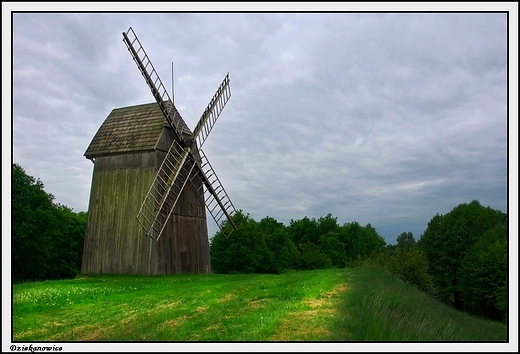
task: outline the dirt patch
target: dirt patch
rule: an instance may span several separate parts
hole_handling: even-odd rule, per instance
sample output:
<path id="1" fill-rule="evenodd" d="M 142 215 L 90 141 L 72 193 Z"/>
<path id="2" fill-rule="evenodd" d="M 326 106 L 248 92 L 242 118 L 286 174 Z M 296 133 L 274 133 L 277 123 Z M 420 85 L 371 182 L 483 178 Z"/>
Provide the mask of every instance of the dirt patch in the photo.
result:
<path id="1" fill-rule="evenodd" d="M 176 301 L 172 302 L 166 302 L 157 304 L 154 309 L 156 310 L 160 310 L 169 309 L 179 306 L 181 303 L 181 301 Z"/>
<path id="2" fill-rule="evenodd" d="M 196 311 L 199 313 L 205 312 L 209 307 L 205 306 L 200 306 L 198 307 L 197 307 Z"/>
<path id="3" fill-rule="evenodd" d="M 236 296 L 230 293 L 226 294 L 223 298 L 217 300 L 217 302 L 219 302 L 220 303 L 229 301 L 235 298 Z"/>
<path id="4" fill-rule="evenodd" d="M 135 313 L 133 314 L 132 314 L 128 317 L 125 318 L 121 320 L 121 326 L 125 326 L 131 322 L 134 322 L 136 318 L 137 317 Z"/>
<path id="5" fill-rule="evenodd" d="M 288 317 L 283 319 L 275 334 L 272 335 L 269 340 L 276 341 L 295 341 L 316 340 L 316 338 L 323 338 L 324 341 L 330 336 L 330 332 L 327 327 L 314 322 L 317 316 L 323 316 L 325 311 L 313 310 L 288 314 Z"/>
<path id="6" fill-rule="evenodd" d="M 298 318 L 302 320 L 309 319 L 311 319 L 320 315 L 323 316 L 331 315 L 335 313 L 336 312 L 332 309 L 313 309 L 315 310 L 311 310 L 299 312 L 295 312 L 290 315 L 297 318 Z"/>
<path id="7" fill-rule="evenodd" d="M 32 337 L 36 335 L 43 334 L 44 334 L 48 331 L 47 330 L 46 328 L 41 328 L 41 329 L 25 331 L 21 332 L 18 333 L 13 335 L 13 339 L 16 340 L 22 340 L 22 338 L 27 337 L 25 336 Z"/>
<path id="8" fill-rule="evenodd" d="M 329 298 L 336 296 L 337 294 L 345 292 L 348 289 L 346 285 L 340 284 L 330 291 L 325 294 L 326 297 Z"/>
<path id="9" fill-rule="evenodd" d="M 86 341 L 94 341 L 100 338 L 101 334 L 99 330 L 95 330 L 97 331 L 90 332 L 85 336 L 77 339 L 77 340 Z"/>
<path id="10" fill-rule="evenodd" d="M 72 334 L 73 336 L 72 340 L 77 341 L 96 341 L 102 338 L 103 334 L 109 331 L 115 327 L 115 324 L 109 327 L 103 328 L 96 327 L 89 325 L 88 326 L 78 327 Z"/>
<path id="11" fill-rule="evenodd" d="M 211 325 L 206 328 L 205 327 L 205 332 L 207 332 L 219 329 L 220 327 L 220 326 L 216 324 L 212 324 L 214 325 Z"/>
<path id="12" fill-rule="evenodd" d="M 269 300 L 266 298 L 262 299 L 256 300 L 249 302 L 248 306 L 253 309 L 259 308 L 264 306 L 263 302 Z"/>
<path id="13" fill-rule="evenodd" d="M 305 303 L 312 308 L 318 308 L 330 303 L 329 299 L 335 297 L 339 294 L 345 292 L 348 288 L 344 285 L 338 285 L 330 291 L 324 294 L 323 298 L 319 299 L 314 299 L 306 301 Z"/>
<path id="14" fill-rule="evenodd" d="M 324 300 L 313 299 L 313 300 L 306 301 L 306 304 L 310 306 L 311 308 L 315 308 L 323 306 L 325 302 Z"/>
<path id="15" fill-rule="evenodd" d="M 270 340 L 277 341 L 295 341 L 316 340 L 316 338 L 323 338 L 323 341 L 330 337 L 331 334 L 327 324 L 334 316 L 336 312 L 333 307 L 337 299 L 333 299 L 339 294 L 347 291 L 348 287 L 342 284 L 335 287 L 330 291 L 323 294 L 317 299 L 304 300 L 304 303 L 311 308 L 310 310 L 296 311 L 288 314 L 287 317 L 282 319 L 278 328 L 275 334 L 271 336 Z"/>
<path id="16" fill-rule="evenodd" d="M 164 322 L 165 325 L 168 325 L 174 328 L 178 327 L 184 323 L 188 317 L 186 316 L 181 316 L 179 317 L 174 319 L 170 319 L 170 320 Z"/>

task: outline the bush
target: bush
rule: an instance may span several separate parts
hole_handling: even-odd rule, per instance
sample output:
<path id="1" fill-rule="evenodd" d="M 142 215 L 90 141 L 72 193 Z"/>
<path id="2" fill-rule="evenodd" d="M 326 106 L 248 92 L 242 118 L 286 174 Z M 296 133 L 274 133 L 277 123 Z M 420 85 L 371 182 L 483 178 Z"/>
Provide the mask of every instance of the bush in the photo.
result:
<path id="1" fill-rule="evenodd" d="M 329 257 L 322 253 L 321 253 L 319 249 L 315 244 L 308 242 L 300 246 L 301 259 L 300 257 L 298 268 L 302 270 L 321 269 L 332 268 L 332 263 Z"/>
<path id="2" fill-rule="evenodd" d="M 384 269 L 408 283 L 415 286 L 421 290 L 427 292 L 431 292 L 432 283 L 432 279 L 428 272 L 428 262 L 426 256 L 414 246 L 410 247 L 399 247 L 395 250 L 391 249 L 373 255 L 363 264 L 368 265 L 374 265 Z"/>
<path id="3" fill-rule="evenodd" d="M 428 261 L 425 254 L 413 247 L 413 248 L 398 250 L 390 261 L 389 268 L 392 273 L 400 277 L 404 281 L 413 285 L 426 292 L 430 290 L 432 285 L 432 279 L 428 272 Z"/>

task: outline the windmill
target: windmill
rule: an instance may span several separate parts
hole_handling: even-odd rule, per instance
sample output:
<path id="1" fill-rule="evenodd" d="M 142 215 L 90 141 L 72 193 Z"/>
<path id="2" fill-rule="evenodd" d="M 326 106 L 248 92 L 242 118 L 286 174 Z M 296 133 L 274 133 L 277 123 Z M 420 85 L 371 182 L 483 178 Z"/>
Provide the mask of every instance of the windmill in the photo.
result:
<path id="1" fill-rule="evenodd" d="M 227 229 L 221 231 L 227 236 L 236 228 L 232 216 L 236 211 L 224 188 L 201 148 L 231 95 L 229 84 L 229 75 L 228 73 L 206 108 L 191 134 L 185 122 L 175 108 L 153 65 L 131 26 L 128 31 L 123 33 L 123 40 L 169 124 L 177 138 L 171 145 L 141 206 L 137 218 L 147 235 L 157 241 L 161 236 L 182 191 L 186 183 L 200 176 L 202 183 L 198 190 L 203 198 L 208 210 L 219 227 L 223 225 L 225 218 L 229 221 Z M 197 172 L 191 178 L 193 169 Z M 206 187 L 207 193 L 203 191 L 202 186 Z"/>
<path id="2" fill-rule="evenodd" d="M 206 211 L 210 213 L 224 235 L 228 236 L 236 227 L 232 216 L 237 212 L 204 152 L 201 148 L 230 97 L 229 73 L 224 79 L 204 111 L 192 132 L 175 107 L 149 58 L 131 26 L 128 31 L 123 33 L 123 40 L 157 102 L 113 109 L 101 126 L 88 147 L 84 155 L 94 163 L 94 167 L 82 263 L 82 273 L 167 274 L 188 272 L 193 273 L 207 273 L 211 271 L 210 263 Z"/>

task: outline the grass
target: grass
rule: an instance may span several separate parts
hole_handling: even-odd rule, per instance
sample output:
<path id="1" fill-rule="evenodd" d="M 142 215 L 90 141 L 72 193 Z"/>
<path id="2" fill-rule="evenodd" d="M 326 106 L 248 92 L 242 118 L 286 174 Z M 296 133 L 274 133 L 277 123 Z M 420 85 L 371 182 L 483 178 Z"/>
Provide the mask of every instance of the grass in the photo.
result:
<path id="1" fill-rule="evenodd" d="M 507 342 L 507 326 L 503 323 L 484 320 L 473 317 L 440 303 L 388 273 L 374 267 L 361 267 L 356 269 L 355 288 L 340 306 L 339 313 L 349 314 L 348 317 L 339 318 L 338 326 L 343 327 L 345 333 L 349 334 L 348 339 L 359 341 L 397 341 L 460 342 L 472 341 L 481 342 Z"/>
<path id="2" fill-rule="evenodd" d="M 22 342 L 47 341 L 67 342 L 72 341 L 161 341 L 178 342 L 261 341 L 275 342 L 296 341 L 507 341 L 507 326 L 502 323 L 480 320 L 444 306 L 396 278 L 378 269 L 362 267 L 353 269 L 334 269 L 292 272 L 279 275 L 210 275 L 133 276 L 109 275 L 82 277 L 72 280 L 52 281 L 18 284 L 13 286 L 13 340 Z"/>

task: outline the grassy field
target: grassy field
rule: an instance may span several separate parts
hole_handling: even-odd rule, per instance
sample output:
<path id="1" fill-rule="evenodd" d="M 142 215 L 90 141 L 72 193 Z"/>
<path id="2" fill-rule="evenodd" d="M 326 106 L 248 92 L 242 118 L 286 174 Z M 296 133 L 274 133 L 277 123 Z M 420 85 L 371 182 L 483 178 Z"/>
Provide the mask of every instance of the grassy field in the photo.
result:
<path id="1" fill-rule="evenodd" d="M 507 341 L 507 328 L 506 324 L 481 320 L 444 306 L 396 278 L 376 268 L 362 267 L 351 269 L 336 269 L 292 272 L 279 275 L 184 275 L 147 277 L 137 276 L 105 275 L 89 277 L 83 276 L 73 280 L 51 281 L 19 284 L 13 286 L 13 340 L 26 342 L 43 341 L 67 342 L 72 341 L 196 341 L 265 341 L 269 342 L 296 341 Z"/>

